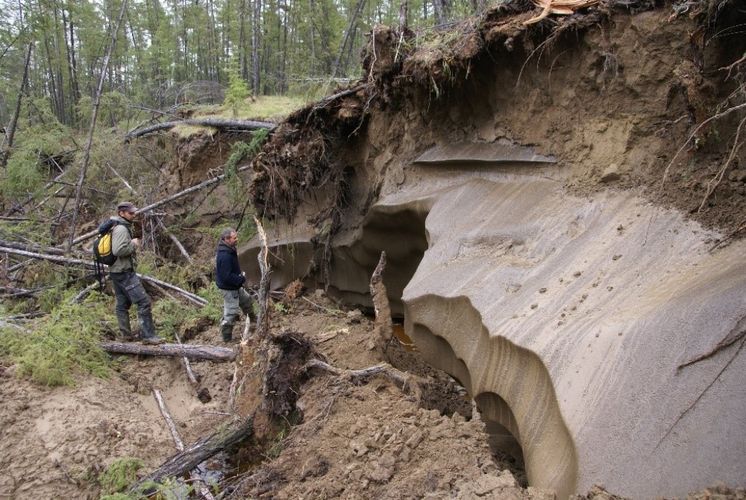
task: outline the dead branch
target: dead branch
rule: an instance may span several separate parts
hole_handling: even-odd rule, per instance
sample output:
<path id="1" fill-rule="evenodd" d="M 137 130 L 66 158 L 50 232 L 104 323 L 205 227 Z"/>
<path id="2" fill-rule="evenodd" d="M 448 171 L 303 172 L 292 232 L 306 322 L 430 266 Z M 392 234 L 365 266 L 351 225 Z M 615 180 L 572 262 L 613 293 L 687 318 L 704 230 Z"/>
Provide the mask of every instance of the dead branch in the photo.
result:
<path id="1" fill-rule="evenodd" d="M 256 227 L 262 243 L 262 248 L 258 255 L 258 259 L 261 275 L 258 292 L 259 311 L 257 317 L 256 335 L 260 340 L 267 336 L 269 325 L 269 316 L 268 312 L 269 300 L 269 293 L 271 269 L 268 260 L 268 247 L 266 235 L 262 224 L 255 216 L 254 218 Z M 247 336 L 242 339 L 242 345 L 248 340 Z"/>
<path id="2" fill-rule="evenodd" d="M 61 249 L 50 247 L 45 247 L 37 245 L 31 244 L 27 244 L 4 240 L 0 240 L 0 246 L 20 250 L 50 254 L 63 255 L 64 251 Z"/>
<path id="3" fill-rule="evenodd" d="M 305 370 L 316 369 L 325 371 L 338 377 L 347 379 L 353 382 L 362 382 L 376 375 L 383 375 L 394 383 L 403 390 L 408 390 L 413 393 L 419 399 L 423 386 L 428 382 L 420 377 L 400 371 L 387 363 L 382 363 L 362 369 L 356 370 L 351 370 L 341 369 L 330 365 L 318 359 L 313 359 L 305 364 Z"/>
<path id="4" fill-rule="evenodd" d="M 156 400 L 160 410 L 174 441 L 176 447 L 179 452 L 183 452 L 185 448 L 168 409 L 162 396 L 158 389 L 153 389 L 153 394 Z M 209 500 L 214 500 L 214 496 L 211 494 L 199 472 L 192 470 L 189 474 L 194 483 L 198 485 L 200 496 Z"/>
<path id="5" fill-rule="evenodd" d="M 11 208 L 5 215 L 11 215 L 17 212 L 24 212 L 24 207 L 30 203 L 35 199 L 34 194 L 29 195 L 25 201 Z M 61 179 L 67 172 L 63 172 L 55 177 L 52 181 L 50 181 L 45 185 L 43 189 L 44 191 L 55 185 L 55 181 Z"/>
<path id="6" fill-rule="evenodd" d="M 158 225 L 171 240 L 180 252 L 190 264 L 193 264 L 193 260 L 185 248 L 182 244 L 171 231 L 169 231 L 163 222 L 161 217 L 155 215 L 155 219 Z M 137 191 L 133 188 L 125 178 L 107 161 L 106 165 L 125 186 L 129 191 L 136 195 L 138 195 Z"/>
<path id="7" fill-rule="evenodd" d="M 23 75 L 21 81 L 20 90 L 17 97 L 16 107 L 6 134 L 7 144 L 6 150 L 0 153 L 0 167 L 5 168 L 13 145 L 14 136 L 18 120 L 20 114 L 21 104 L 27 84 L 28 78 L 28 73 L 32 51 L 34 44 L 32 43 L 28 43 L 25 59 Z"/>
<path id="8" fill-rule="evenodd" d="M 136 213 L 144 213 L 199 190 L 218 183 L 226 176 L 222 174 L 207 180 L 146 206 L 139 209 Z M 73 244 L 77 244 L 92 238 L 98 234 L 98 230 L 94 230 L 77 237 L 73 240 Z M 252 168 L 252 165 L 246 165 L 237 169 L 236 172 L 241 172 Z"/>
<path id="9" fill-rule="evenodd" d="M 178 125 L 185 125 L 209 127 L 224 129 L 253 130 L 264 129 L 272 130 L 277 126 L 275 123 L 269 122 L 246 120 L 233 120 L 214 118 L 205 118 L 201 119 L 187 119 L 160 123 L 139 129 L 133 129 L 126 134 L 125 140 L 129 140 L 149 134 L 157 131 L 170 129 Z"/>
<path id="10" fill-rule="evenodd" d="M 180 437 L 173 420 L 168 410 L 159 390 L 154 388 L 152 391 L 161 413 L 172 436 L 175 445 L 178 451 L 184 451 L 184 444 Z"/>
<path id="11" fill-rule="evenodd" d="M 20 255 L 37 259 L 45 260 L 61 264 L 68 264 L 80 266 L 93 269 L 95 264 L 91 261 L 39 253 L 16 249 L 4 246 L 0 246 L 0 252 L 5 252 L 11 254 Z M 144 281 L 152 283 L 173 291 L 181 295 L 194 304 L 201 307 L 207 304 L 207 300 L 172 284 L 157 279 L 149 276 L 137 273 L 138 277 Z"/>
<path id="12" fill-rule="evenodd" d="M 54 288 L 50 286 L 33 289 L 28 289 L 12 287 L 0 286 L 0 293 L 1 291 L 4 298 L 10 298 L 31 297 L 36 295 L 47 289 Z"/>
<path id="13" fill-rule="evenodd" d="M 270 267 L 268 261 L 268 247 L 266 233 L 260 221 L 254 215 L 254 220 L 262 243 L 262 247 L 257 257 L 261 273 L 258 294 L 259 313 L 258 311 L 254 337 L 261 343 L 268 338 L 269 324 L 268 304 L 269 306 Z M 248 367 L 248 361 L 251 357 L 249 345 L 251 338 L 249 334 L 250 324 L 250 319 L 247 313 L 245 320 L 245 324 L 239 349 L 239 356 L 234 368 L 234 372 L 229 391 L 229 408 L 234 412 L 236 397 L 242 388 L 247 376 L 245 372 Z"/>
<path id="14" fill-rule="evenodd" d="M 207 304 L 207 300 L 197 295 L 180 288 L 174 285 L 149 276 L 143 275 L 138 273 L 138 276 L 144 281 L 156 284 L 179 294 L 197 306 L 202 307 Z"/>
<path id="15" fill-rule="evenodd" d="M 91 261 L 86 261 L 84 260 L 40 253 L 17 249 L 5 246 L 0 246 L 0 252 L 29 257 L 37 259 L 45 260 L 61 264 L 69 264 L 87 267 L 88 268 L 93 268 L 95 264 Z"/>
<path id="16" fill-rule="evenodd" d="M 339 316 L 343 315 L 342 311 L 328 308 L 318 304 L 304 296 L 300 298 L 302 299 L 318 309 L 322 310 L 335 316 Z"/>
<path id="17" fill-rule="evenodd" d="M 743 316 L 729 332 L 714 348 L 707 352 L 681 364 L 676 368 L 678 370 L 713 356 L 715 354 L 731 345 L 746 336 L 746 316 Z"/>
<path id="18" fill-rule="evenodd" d="M 177 237 L 170 231 L 167 228 L 160 217 L 156 217 L 157 222 L 159 226 L 165 233 L 174 244 L 185 259 L 191 264 L 195 263 L 186 249 Z"/>
<path id="19" fill-rule="evenodd" d="M 233 422 L 223 429 L 217 431 L 208 437 L 201 439 L 181 452 L 171 457 L 155 471 L 143 478 L 130 488 L 130 492 L 134 493 L 140 491 L 148 482 L 159 482 L 168 477 L 178 477 L 194 469 L 201 463 L 222 451 L 239 443 L 253 434 L 253 417 L 247 417 Z"/>
<path id="20" fill-rule="evenodd" d="M 361 90 L 365 89 L 368 84 L 361 84 L 354 87 L 326 97 L 317 102 L 313 107 L 313 111 L 324 108 L 331 103 L 340 98 L 355 94 Z"/>
<path id="21" fill-rule="evenodd" d="M 196 396 L 202 403 L 206 403 L 212 400 L 212 397 L 206 387 L 200 387 L 200 377 L 196 375 L 192 369 L 189 359 L 185 356 L 183 356 L 180 361 L 184 367 L 189 381 L 196 392 Z M 177 333 L 173 333 L 179 345 L 183 345 L 182 341 Z"/>
<path id="22" fill-rule="evenodd" d="M 734 354 L 725 364 L 709 384 L 703 390 L 699 395 L 686 409 L 682 411 L 659 441 L 654 449 L 657 449 L 672 431 L 678 423 L 688 412 L 692 410 L 705 394 L 715 383 L 740 353 L 746 343 L 746 339 L 744 339 L 739 347 Z"/>
<path id="23" fill-rule="evenodd" d="M 131 343 L 111 342 L 107 342 L 100 344 L 101 348 L 107 352 L 114 354 L 125 354 L 151 356 L 180 357 L 185 357 L 196 360 L 207 360 L 217 362 L 229 362 L 235 360 L 236 354 L 232 349 L 223 347 L 206 345 L 178 344 L 171 344 L 151 345 Z"/>
<path id="24" fill-rule="evenodd" d="M 381 355 L 386 359 L 386 352 L 389 344 L 393 336 L 393 327 L 391 317 L 391 312 L 386 288 L 382 279 L 382 274 L 386 265 L 386 252 L 382 251 L 377 265 L 371 277 L 369 286 L 374 307 L 375 315 L 374 335 L 375 337 L 374 341 Z"/>
<path id="25" fill-rule="evenodd" d="M 83 301 L 90 293 L 92 291 L 99 285 L 99 281 L 95 281 L 86 287 L 74 297 L 71 301 L 71 303 L 79 303 Z M 105 280 L 107 277 L 106 275 L 103 279 Z"/>
<path id="26" fill-rule="evenodd" d="M 189 360 L 186 356 L 182 356 L 181 360 L 187 374 L 187 377 L 191 385 L 195 388 L 199 386 L 199 381 L 196 376 L 191 367 Z M 179 336 L 175 333 L 174 335 L 179 345 L 183 346 Z"/>

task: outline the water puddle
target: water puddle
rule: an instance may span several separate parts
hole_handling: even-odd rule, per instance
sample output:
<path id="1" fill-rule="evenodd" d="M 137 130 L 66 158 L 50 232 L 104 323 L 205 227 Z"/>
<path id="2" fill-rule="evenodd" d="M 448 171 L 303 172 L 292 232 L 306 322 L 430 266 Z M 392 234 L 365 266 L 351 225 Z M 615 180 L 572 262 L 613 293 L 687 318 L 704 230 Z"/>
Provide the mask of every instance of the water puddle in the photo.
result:
<path id="1" fill-rule="evenodd" d="M 402 346 L 408 351 L 418 351 L 415 344 L 410 337 L 406 335 L 403 324 L 393 323 L 393 333 L 395 337 Z"/>

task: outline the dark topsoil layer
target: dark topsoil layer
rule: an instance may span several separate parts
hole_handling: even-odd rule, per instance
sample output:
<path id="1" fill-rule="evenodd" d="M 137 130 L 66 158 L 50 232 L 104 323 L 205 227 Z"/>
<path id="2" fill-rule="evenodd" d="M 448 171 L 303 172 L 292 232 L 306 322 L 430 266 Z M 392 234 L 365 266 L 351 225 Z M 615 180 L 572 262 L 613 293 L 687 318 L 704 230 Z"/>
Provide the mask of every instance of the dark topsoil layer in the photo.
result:
<path id="1" fill-rule="evenodd" d="M 376 26 L 363 63 L 364 77 L 357 85 L 295 113 L 280 125 L 253 164 L 255 174 L 250 194 L 259 213 L 292 221 L 300 205 L 311 198 L 321 207 L 310 220 L 322 234 L 356 224 L 381 191 L 390 190 L 414 158 L 436 143 L 510 141 L 535 146 L 540 152 L 554 154 L 568 174 L 567 187 L 582 195 L 610 187 L 638 189 L 654 203 L 678 208 L 700 222 L 729 234 L 744 229 L 746 210 L 746 161 L 738 128 L 746 115 L 746 62 L 740 61 L 746 49 L 746 38 L 738 35 L 738 26 L 746 20 L 736 1 L 710 1 L 671 5 L 666 2 L 602 2 L 598 8 L 530 25 L 522 24 L 536 13 L 526 2 L 514 2 L 447 29 L 423 35 Z"/>

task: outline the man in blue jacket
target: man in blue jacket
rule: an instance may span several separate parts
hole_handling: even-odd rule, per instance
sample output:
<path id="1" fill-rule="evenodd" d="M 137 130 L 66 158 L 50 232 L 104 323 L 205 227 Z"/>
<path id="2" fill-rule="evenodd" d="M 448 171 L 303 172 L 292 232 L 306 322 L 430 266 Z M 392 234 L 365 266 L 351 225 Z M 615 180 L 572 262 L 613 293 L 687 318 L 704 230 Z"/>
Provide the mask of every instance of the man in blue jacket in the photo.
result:
<path id="1" fill-rule="evenodd" d="M 246 280 L 245 275 L 240 268 L 236 248 L 238 240 L 236 230 L 227 227 L 221 234 L 216 254 L 216 283 L 224 298 L 224 312 L 221 324 L 221 334 L 224 342 L 230 342 L 232 338 L 232 332 L 234 324 L 239 314 L 239 307 L 247 316 L 251 310 L 251 298 L 242 285 Z"/>

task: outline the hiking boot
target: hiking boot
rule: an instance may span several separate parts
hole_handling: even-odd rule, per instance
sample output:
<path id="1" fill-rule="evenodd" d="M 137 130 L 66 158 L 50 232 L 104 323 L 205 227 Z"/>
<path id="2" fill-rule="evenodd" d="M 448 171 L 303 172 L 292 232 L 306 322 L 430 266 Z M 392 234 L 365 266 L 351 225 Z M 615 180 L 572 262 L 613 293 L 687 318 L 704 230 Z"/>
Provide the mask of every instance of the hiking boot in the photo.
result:
<path id="1" fill-rule="evenodd" d="M 227 324 L 223 323 L 222 325 L 221 323 L 221 334 L 223 342 L 228 343 L 232 341 L 232 338 L 233 324 Z"/>
<path id="2" fill-rule="evenodd" d="M 142 339 L 142 344 L 147 345 L 159 345 L 165 343 L 165 340 L 161 338 L 157 337 L 148 337 Z"/>

